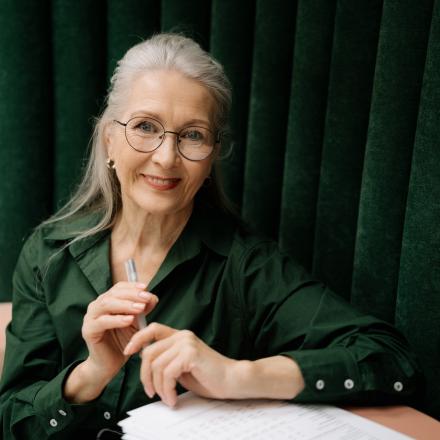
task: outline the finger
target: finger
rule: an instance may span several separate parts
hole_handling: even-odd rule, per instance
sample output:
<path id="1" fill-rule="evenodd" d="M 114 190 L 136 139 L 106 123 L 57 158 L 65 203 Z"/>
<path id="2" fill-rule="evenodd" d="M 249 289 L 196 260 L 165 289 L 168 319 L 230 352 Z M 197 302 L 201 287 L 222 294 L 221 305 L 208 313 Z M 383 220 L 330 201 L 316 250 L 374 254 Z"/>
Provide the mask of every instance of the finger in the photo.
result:
<path id="1" fill-rule="evenodd" d="M 149 296 L 150 295 L 147 302 L 146 303 L 144 313 L 147 316 L 157 305 L 159 301 L 159 298 L 155 295 L 148 292 Z"/>
<path id="2" fill-rule="evenodd" d="M 91 303 L 88 309 L 88 314 L 93 320 L 103 315 L 118 314 L 136 314 L 144 312 L 146 306 L 144 302 L 134 301 L 124 299 L 120 299 L 116 297 L 109 295 Z"/>
<path id="3" fill-rule="evenodd" d="M 153 384 L 151 373 L 151 360 L 147 359 L 142 356 L 142 358 L 140 370 L 140 379 L 146 393 L 150 398 L 153 398 L 155 394 L 155 390 Z M 125 351 L 124 349 L 124 354 L 126 354 Z"/>
<path id="4" fill-rule="evenodd" d="M 178 332 L 178 330 L 172 328 L 162 324 L 156 323 L 151 323 L 145 328 L 135 333 L 126 347 L 123 354 L 129 355 L 137 352 L 145 346 L 157 341 L 167 338 Z"/>
<path id="5" fill-rule="evenodd" d="M 115 289 L 113 292 L 108 291 L 105 295 L 109 295 L 123 299 L 126 299 L 136 301 L 140 300 L 146 303 L 154 300 L 158 302 L 158 298 L 154 293 L 150 292 L 134 287 L 132 288 Z"/>
<path id="6" fill-rule="evenodd" d="M 99 342 L 99 341 L 106 330 L 117 328 L 122 328 L 127 327 L 132 324 L 134 316 L 132 315 L 103 315 L 96 319 L 91 319 L 85 320 L 82 330 L 82 334 L 85 340 L 92 340 L 92 342 Z"/>
<path id="7" fill-rule="evenodd" d="M 140 377 L 141 381 L 144 385 L 144 388 L 148 396 L 151 398 L 155 395 L 155 390 L 152 379 L 152 364 L 156 358 L 166 351 L 172 346 L 174 342 L 171 338 L 167 338 L 145 348 L 143 350 L 141 355 L 142 359 L 140 371 Z M 126 352 L 124 349 L 124 355 Z"/>
<path id="8" fill-rule="evenodd" d="M 166 350 L 167 350 L 175 343 L 175 339 L 177 335 L 177 332 L 167 338 L 157 341 L 153 344 L 147 345 L 143 348 L 141 355 L 142 359 L 148 359 L 151 363 Z"/>
<path id="9" fill-rule="evenodd" d="M 163 395 L 162 400 L 168 405 L 172 407 L 176 405 L 177 399 L 177 395 L 176 386 L 179 379 L 184 373 L 189 373 L 190 369 L 191 359 L 188 359 L 183 353 L 179 353 L 179 355 L 175 357 L 169 363 L 166 367 L 163 372 L 162 383 L 162 391 Z"/>
<path id="10" fill-rule="evenodd" d="M 118 289 L 119 288 L 136 287 L 142 289 L 146 289 L 146 284 L 139 282 L 120 281 L 112 286 L 112 290 L 114 288 Z"/>
<path id="11" fill-rule="evenodd" d="M 169 349 L 165 351 L 155 359 L 151 364 L 151 374 L 152 384 L 156 393 L 161 397 L 161 399 L 167 402 L 166 396 L 164 392 L 164 374 L 168 366 L 174 359 L 180 355 L 180 350 L 178 346 L 174 343 Z"/>
<path id="12" fill-rule="evenodd" d="M 151 398 L 156 391 L 161 397 L 163 396 L 162 385 L 163 380 L 162 375 L 165 368 L 170 361 L 181 352 L 185 352 L 188 358 L 193 359 L 197 351 L 194 345 L 195 340 L 193 332 L 185 330 L 180 331 L 175 331 L 168 337 L 146 347 L 142 351 L 141 380 L 144 384 L 144 389 Z"/>
<path id="13" fill-rule="evenodd" d="M 117 285 L 113 286 L 110 290 L 104 293 L 98 297 L 98 300 L 109 296 L 112 297 L 117 297 L 123 299 L 130 299 L 134 301 L 140 298 L 145 302 L 150 301 L 153 297 L 157 298 L 157 296 L 152 293 L 147 291 L 139 286 L 145 286 L 144 284 L 130 283 L 125 284 L 131 284 L 127 286 L 125 285 L 121 286 Z"/>

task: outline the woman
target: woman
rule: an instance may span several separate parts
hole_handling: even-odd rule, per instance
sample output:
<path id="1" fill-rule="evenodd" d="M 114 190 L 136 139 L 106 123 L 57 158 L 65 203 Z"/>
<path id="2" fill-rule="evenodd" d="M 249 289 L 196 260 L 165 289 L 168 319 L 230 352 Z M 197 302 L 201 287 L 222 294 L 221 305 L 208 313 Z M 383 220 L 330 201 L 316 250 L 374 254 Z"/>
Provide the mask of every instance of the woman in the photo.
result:
<path id="1" fill-rule="evenodd" d="M 76 438 L 79 434 L 93 437 L 99 429 L 115 424 L 128 410 L 158 398 L 173 407 L 180 386 L 199 395 L 222 399 L 260 398 L 291 399 L 296 402 L 353 402 L 374 404 L 407 399 L 413 395 L 419 383 L 420 371 L 403 338 L 389 324 L 359 313 L 305 273 L 272 242 L 247 233 L 223 207 L 221 193 L 215 171 L 230 106 L 230 87 L 220 65 L 189 38 L 171 34 L 160 34 L 131 48 L 120 62 L 113 77 L 105 111 L 97 122 L 91 156 L 84 178 L 75 196 L 56 216 L 39 226 L 24 246 L 14 275 L 13 320 L 7 331 L 7 347 L 1 391 L 1 415 L 4 438 Z M 140 282 L 128 282 L 123 264 L 130 258 L 135 259 Z M 150 325 L 138 329 L 137 316 L 146 316 Z"/>

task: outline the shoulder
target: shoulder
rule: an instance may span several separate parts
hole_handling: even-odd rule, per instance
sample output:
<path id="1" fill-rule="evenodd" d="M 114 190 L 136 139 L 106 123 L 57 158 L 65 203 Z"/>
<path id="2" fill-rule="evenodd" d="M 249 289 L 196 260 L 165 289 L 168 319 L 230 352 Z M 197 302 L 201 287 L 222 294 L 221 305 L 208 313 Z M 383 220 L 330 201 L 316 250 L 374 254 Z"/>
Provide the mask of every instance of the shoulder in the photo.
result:
<path id="1" fill-rule="evenodd" d="M 64 220 L 50 221 L 43 222 L 35 228 L 25 240 L 22 249 L 19 260 L 25 259 L 37 266 L 45 262 L 54 254 L 67 247 L 71 241 L 78 237 L 81 233 L 97 224 L 99 216 L 95 213 L 86 213 L 76 217 L 72 217 Z"/>
<path id="2" fill-rule="evenodd" d="M 288 253 L 280 248 L 279 244 L 272 239 L 253 232 L 246 229 L 238 228 L 235 233 L 230 252 L 230 263 L 236 276 L 241 282 L 243 287 L 259 286 L 268 289 L 272 289 L 276 286 L 283 291 L 283 286 L 289 289 L 294 289 L 298 286 L 310 283 L 322 284 L 317 280 L 294 258 Z"/>
<path id="3" fill-rule="evenodd" d="M 232 256 L 237 259 L 243 264 L 258 263 L 262 263 L 286 258 L 291 259 L 289 255 L 281 250 L 278 243 L 274 240 L 254 232 L 248 228 L 244 227 L 237 227 L 234 236 L 231 249 Z"/>
<path id="4" fill-rule="evenodd" d="M 289 261 L 292 266 L 299 266 L 288 254 L 281 249 L 276 241 L 270 238 L 256 232 L 244 221 L 239 217 L 217 210 L 195 210 L 193 224 L 197 232 L 196 235 L 211 249 L 225 257 L 233 264 L 235 270 L 245 270 L 248 266 L 255 267 L 273 264 L 273 265 L 280 264 L 284 261 Z"/>
<path id="5" fill-rule="evenodd" d="M 237 227 L 234 236 L 233 244 L 237 250 L 241 252 L 242 257 L 251 254 L 259 254 L 268 252 L 270 253 L 277 252 L 281 252 L 279 248 L 278 243 L 274 240 L 254 232 L 250 228 L 241 225 Z"/>

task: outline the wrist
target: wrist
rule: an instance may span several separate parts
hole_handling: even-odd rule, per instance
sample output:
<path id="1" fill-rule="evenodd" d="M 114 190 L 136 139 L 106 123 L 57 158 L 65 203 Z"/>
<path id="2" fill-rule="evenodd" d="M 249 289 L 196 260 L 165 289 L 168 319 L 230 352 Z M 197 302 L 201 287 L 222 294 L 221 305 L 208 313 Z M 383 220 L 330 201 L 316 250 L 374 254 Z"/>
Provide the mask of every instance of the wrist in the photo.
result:
<path id="1" fill-rule="evenodd" d="M 69 403 L 82 404 L 89 402 L 98 398 L 110 380 L 103 378 L 101 373 L 93 367 L 93 364 L 86 360 L 76 366 L 70 373 L 64 384 L 63 391 L 63 396 Z"/>
<path id="2" fill-rule="evenodd" d="M 240 360 L 235 362 L 233 369 L 231 370 L 233 379 L 230 380 L 231 386 L 231 390 L 230 395 L 225 398 L 238 399 L 250 399 L 255 397 L 255 391 L 253 388 L 254 379 L 256 376 L 256 369 L 255 365 L 253 361 L 245 360 Z"/>
<path id="3" fill-rule="evenodd" d="M 260 359 L 255 361 L 237 361 L 235 368 L 235 395 L 231 398 L 244 399 L 249 399 L 262 398 L 290 400 L 297 396 L 303 389 L 305 385 L 301 371 L 297 363 L 292 359 L 285 356 L 275 356 L 273 357 Z"/>

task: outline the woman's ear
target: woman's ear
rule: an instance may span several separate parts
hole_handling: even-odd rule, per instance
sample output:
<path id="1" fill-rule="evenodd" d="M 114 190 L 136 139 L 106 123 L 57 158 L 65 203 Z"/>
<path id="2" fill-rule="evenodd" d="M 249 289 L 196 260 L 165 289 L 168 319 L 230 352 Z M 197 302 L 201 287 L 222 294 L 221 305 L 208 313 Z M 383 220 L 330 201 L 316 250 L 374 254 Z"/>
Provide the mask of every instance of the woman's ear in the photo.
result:
<path id="1" fill-rule="evenodd" d="M 103 134 L 103 139 L 105 147 L 107 152 L 107 156 L 111 158 L 113 157 L 113 135 L 112 124 L 109 122 L 107 122 L 104 127 Z"/>

